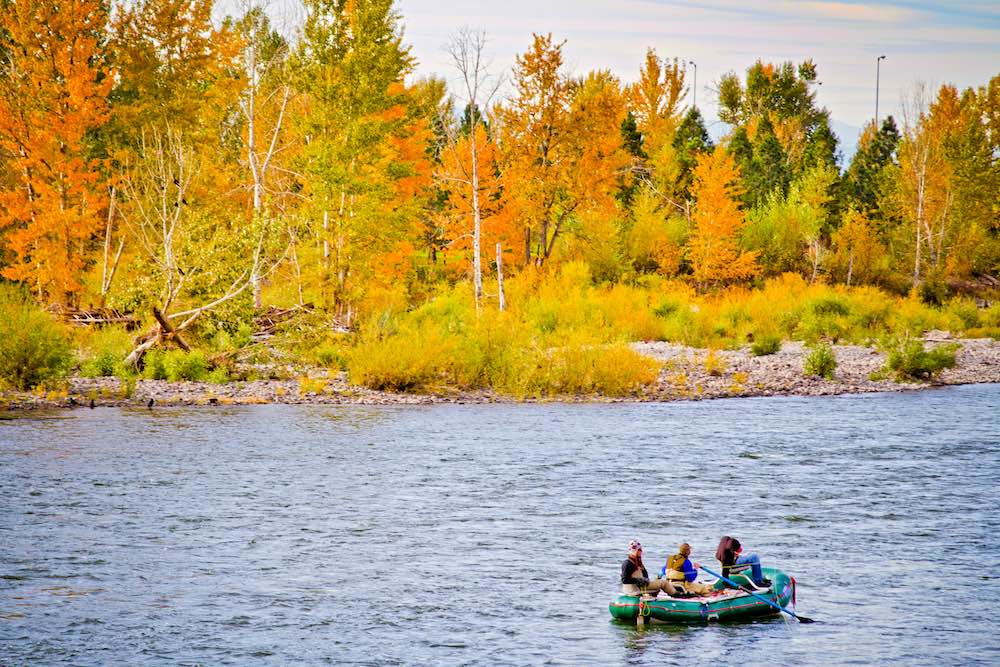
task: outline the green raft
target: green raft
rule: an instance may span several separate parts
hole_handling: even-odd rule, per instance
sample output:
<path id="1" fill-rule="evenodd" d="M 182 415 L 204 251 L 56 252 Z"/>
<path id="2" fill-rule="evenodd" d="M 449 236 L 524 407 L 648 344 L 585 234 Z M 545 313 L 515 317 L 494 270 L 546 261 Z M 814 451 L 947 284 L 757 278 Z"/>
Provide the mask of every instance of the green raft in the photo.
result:
<path id="1" fill-rule="evenodd" d="M 743 620 L 758 617 L 780 614 L 775 608 L 741 590 L 726 589 L 724 583 L 720 581 L 714 585 L 713 595 L 685 598 L 674 598 L 662 593 L 656 598 L 643 600 L 633 595 L 620 595 L 609 604 L 609 611 L 614 618 L 621 621 L 636 622 L 641 614 L 644 622 L 663 623 L 697 623 L 713 621 Z M 765 576 L 773 582 L 768 590 L 754 590 L 756 594 L 769 600 L 782 607 L 788 607 L 795 599 L 795 580 L 776 568 L 762 568 Z M 732 579 L 737 583 L 750 585 L 750 580 L 744 575 L 733 575 Z"/>

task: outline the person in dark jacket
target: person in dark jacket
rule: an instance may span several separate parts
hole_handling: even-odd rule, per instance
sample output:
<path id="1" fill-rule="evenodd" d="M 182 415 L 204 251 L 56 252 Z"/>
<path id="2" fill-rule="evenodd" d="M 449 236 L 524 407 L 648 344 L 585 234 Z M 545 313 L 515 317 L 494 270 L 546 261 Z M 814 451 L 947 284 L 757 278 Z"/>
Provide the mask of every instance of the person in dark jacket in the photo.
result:
<path id="1" fill-rule="evenodd" d="M 650 580 L 647 570 L 642 562 L 642 544 L 636 540 L 632 540 L 629 544 L 628 551 L 628 557 L 622 562 L 621 573 L 622 593 L 629 595 L 636 595 L 647 593 L 655 596 L 660 591 L 665 591 L 671 596 L 678 592 L 672 583 L 666 579 L 660 579 Z"/>
<path id="2" fill-rule="evenodd" d="M 716 553 L 716 558 L 722 564 L 722 576 L 729 578 L 734 568 L 741 570 L 746 568 L 736 568 L 742 565 L 749 566 L 751 570 L 751 577 L 755 585 L 759 587 L 771 586 L 771 582 L 763 577 L 762 569 L 759 557 L 755 554 L 743 554 L 741 544 L 737 539 L 730 536 L 724 536 L 720 541 Z"/>

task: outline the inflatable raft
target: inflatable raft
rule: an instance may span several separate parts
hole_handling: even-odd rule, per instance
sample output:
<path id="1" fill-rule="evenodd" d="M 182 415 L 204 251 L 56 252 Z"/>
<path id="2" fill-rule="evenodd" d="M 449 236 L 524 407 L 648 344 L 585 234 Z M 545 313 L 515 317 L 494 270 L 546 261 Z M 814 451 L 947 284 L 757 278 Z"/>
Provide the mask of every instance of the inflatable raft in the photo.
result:
<path id="1" fill-rule="evenodd" d="M 662 592 L 656 599 L 647 596 L 621 595 L 609 603 L 609 611 L 614 618 L 621 621 L 638 622 L 641 616 L 642 622 L 663 623 L 695 623 L 715 621 L 743 620 L 758 617 L 780 614 L 779 610 L 744 591 L 725 587 L 725 583 L 718 581 L 709 595 L 694 597 L 671 597 Z M 786 608 L 795 601 L 795 580 L 779 570 L 765 567 L 763 571 L 765 577 L 771 580 L 772 584 L 768 589 L 756 590 L 751 587 L 749 579 L 742 574 L 730 577 L 737 583 L 748 586 L 757 595 Z"/>

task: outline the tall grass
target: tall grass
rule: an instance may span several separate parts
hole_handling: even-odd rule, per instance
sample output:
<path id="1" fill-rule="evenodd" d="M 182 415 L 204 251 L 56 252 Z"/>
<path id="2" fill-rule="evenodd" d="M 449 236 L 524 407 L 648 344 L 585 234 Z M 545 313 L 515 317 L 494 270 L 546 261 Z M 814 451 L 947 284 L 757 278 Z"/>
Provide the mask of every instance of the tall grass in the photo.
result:
<path id="1" fill-rule="evenodd" d="M 644 340 L 668 341 L 708 349 L 736 349 L 757 341 L 756 354 L 774 353 L 784 340 L 802 340 L 813 346 L 840 343 L 871 344 L 897 332 L 942 329 L 957 331 L 991 325 L 995 316 L 963 300 L 940 307 L 928 306 L 915 297 L 899 299 L 877 289 L 810 284 L 795 273 L 771 279 L 758 289 L 736 288 L 708 295 L 697 294 L 689 285 L 651 276 L 636 284 L 595 285 L 585 264 L 572 262 L 549 274 L 529 269 L 508 282 L 507 312 L 498 313 L 492 304 L 483 304 L 478 312 L 465 284 L 444 291 L 419 308 L 406 313 L 396 304 L 372 315 L 362 327 L 358 343 L 341 354 L 352 381 L 370 387 L 400 391 L 427 391 L 443 385 L 467 388 L 489 388 L 516 397 L 579 394 L 631 395 L 656 380 L 660 366 L 633 351 L 627 343 Z"/>
<path id="2" fill-rule="evenodd" d="M 395 316 L 392 325 L 383 319 L 373 320 L 359 344 L 348 353 L 347 366 L 352 382 L 378 389 L 397 391 L 426 391 L 445 384 L 466 389 L 489 388 L 514 397 L 538 397 L 573 394 L 629 395 L 656 380 L 659 364 L 635 352 L 616 334 L 630 322 L 620 302 L 613 302 L 605 312 L 578 290 L 571 290 L 563 301 L 555 298 L 554 291 L 550 297 L 525 301 L 526 307 L 504 313 L 484 311 L 477 315 L 474 305 L 463 291 L 454 291 L 407 315 Z M 581 311 L 593 318 L 580 317 Z"/>

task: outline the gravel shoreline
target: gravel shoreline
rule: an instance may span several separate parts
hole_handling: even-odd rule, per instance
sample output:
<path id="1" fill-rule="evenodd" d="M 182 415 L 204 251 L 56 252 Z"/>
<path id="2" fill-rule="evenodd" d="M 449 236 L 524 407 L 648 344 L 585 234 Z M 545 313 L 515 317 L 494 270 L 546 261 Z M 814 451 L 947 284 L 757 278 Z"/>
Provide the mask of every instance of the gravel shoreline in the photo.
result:
<path id="1" fill-rule="evenodd" d="M 572 402 L 576 403 L 645 402 L 784 395 L 809 396 L 912 390 L 947 385 L 1000 382 L 1000 343 L 991 339 L 953 339 L 945 332 L 932 332 L 925 337 L 930 347 L 948 342 L 958 342 L 957 367 L 943 371 L 933 382 L 923 383 L 868 379 L 870 374 L 884 365 L 886 355 L 873 348 L 849 345 L 834 345 L 838 365 L 832 381 L 803 375 L 802 365 L 808 351 L 801 342 L 785 342 L 777 354 L 753 357 L 747 349 L 714 352 L 663 342 L 642 342 L 631 345 L 638 352 L 664 362 L 657 381 L 637 395 L 629 397 L 608 397 L 600 395 L 565 396 L 521 401 L 486 390 L 464 391 L 446 387 L 425 394 L 405 394 L 377 391 L 351 385 L 343 372 L 332 375 L 325 369 L 311 369 L 298 379 L 241 381 L 222 384 L 183 381 L 137 380 L 132 396 L 126 396 L 124 384 L 117 378 L 68 378 L 67 389 L 40 394 L 33 392 L 0 392 L 0 410 L 25 410 L 65 407 L 128 406 L 141 407 L 266 404 L 330 404 L 397 405 L 460 403 Z"/>

